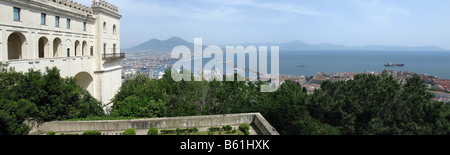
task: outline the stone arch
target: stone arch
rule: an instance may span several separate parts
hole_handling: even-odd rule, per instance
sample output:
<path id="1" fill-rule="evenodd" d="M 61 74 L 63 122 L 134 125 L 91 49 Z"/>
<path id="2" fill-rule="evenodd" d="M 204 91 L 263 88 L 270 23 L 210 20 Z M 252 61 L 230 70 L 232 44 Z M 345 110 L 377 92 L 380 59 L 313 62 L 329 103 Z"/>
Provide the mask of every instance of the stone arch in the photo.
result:
<path id="1" fill-rule="evenodd" d="M 62 43 L 61 39 L 57 37 L 57 38 L 54 39 L 53 44 L 53 57 L 62 57 Z"/>
<path id="2" fill-rule="evenodd" d="M 93 86 L 94 86 L 93 82 L 93 78 L 89 73 L 85 72 L 81 72 L 77 74 L 74 78 L 76 79 L 76 83 L 82 87 L 83 89 L 88 91 L 92 94 L 93 94 L 93 90 L 94 90 Z"/>
<path id="3" fill-rule="evenodd" d="M 9 35 L 7 44 L 8 46 L 8 60 L 25 59 L 27 49 L 26 46 L 26 38 L 22 33 L 18 32 L 15 32 Z"/>
<path id="4" fill-rule="evenodd" d="M 75 42 L 74 51 L 75 52 L 74 56 L 80 56 L 81 52 L 81 46 L 80 41 L 76 40 Z"/>
<path id="5" fill-rule="evenodd" d="M 83 56 L 87 55 L 88 51 L 87 53 L 87 42 L 85 41 L 82 42 L 81 55 Z"/>
<path id="6" fill-rule="evenodd" d="M 47 55 L 49 52 L 49 40 L 45 37 L 41 37 L 38 41 L 38 58 L 44 58 L 48 57 Z"/>

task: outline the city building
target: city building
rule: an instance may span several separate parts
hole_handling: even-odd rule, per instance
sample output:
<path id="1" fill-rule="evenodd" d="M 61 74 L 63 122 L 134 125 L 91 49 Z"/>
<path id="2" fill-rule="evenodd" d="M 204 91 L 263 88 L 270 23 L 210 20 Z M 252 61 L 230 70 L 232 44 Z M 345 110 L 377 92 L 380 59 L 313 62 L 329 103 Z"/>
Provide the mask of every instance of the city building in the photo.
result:
<path id="1" fill-rule="evenodd" d="M 103 0 L 98 1 L 94 0 L 91 7 L 85 6 L 71 0 L 0 0 L 0 60 L 3 64 L 7 63 L 17 71 L 26 72 L 31 68 L 37 70 L 45 71 L 46 67 L 57 67 L 61 72 L 61 76 L 66 77 L 74 77 L 79 85 L 90 92 L 93 96 L 105 105 L 109 103 L 122 84 L 121 75 L 122 67 L 119 62 L 126 56 L 120 50 L 120 20 L 122 16 L 120 15 L 117 7 Z"/>

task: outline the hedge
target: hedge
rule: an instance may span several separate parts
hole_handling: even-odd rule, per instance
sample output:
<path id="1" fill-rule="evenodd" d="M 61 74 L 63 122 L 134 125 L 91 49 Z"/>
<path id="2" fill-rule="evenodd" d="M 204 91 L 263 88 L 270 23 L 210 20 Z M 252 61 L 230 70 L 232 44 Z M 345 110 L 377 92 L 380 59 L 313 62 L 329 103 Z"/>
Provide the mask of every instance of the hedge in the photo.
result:
<path id="1" fill-rule="evenodd" d="M 125 131 L 124 133 L 123 131 L 123 135 L 136 135 L 135 129 L 131 128 L 126 130 Z"/>
<path id="2" fill-rule="evenodd" d="M 101 135 L 102 133 L 98 131 L 86 131 L 81 135 Z"/>
<path id="3" fill-rule="evenodd" d="M 52 132 L 48 132 L 47 135 L 56 135 L 56 132 L 50 131 Z"/>
<path id="4" fill-rule="evenodd" d="M 158 129 L 155 127 L 151 128 L 150 128 L 147 134 L 150 135 L 158 135 Z"/>
<path id="5" fill-rule="evenodd" d="M 187 133 L 198 132 L 198 128 L 194 127 L 195 128 L 190 128 L 182 129 L 178 128 L 175 130 L 161 130 L 160 132 L 163 134 L 169 134 L 178 133 L 176 134 Z"/>
<path id="6" fill-rule="evenodd" d="M 223 126 L 222 129 L 222 130 L 227 131 L 229 131 L 233 129 L 230 125 L 225 125 L 227 126 Z"/>
<path id="7" fill-rule="evenodd" d="M 249 131 L 250 127 L 248 124 L 244 123 L 239 126 L 239 130 L 240 130 L 246 134 L 244 135 L 249 135 Z"/>

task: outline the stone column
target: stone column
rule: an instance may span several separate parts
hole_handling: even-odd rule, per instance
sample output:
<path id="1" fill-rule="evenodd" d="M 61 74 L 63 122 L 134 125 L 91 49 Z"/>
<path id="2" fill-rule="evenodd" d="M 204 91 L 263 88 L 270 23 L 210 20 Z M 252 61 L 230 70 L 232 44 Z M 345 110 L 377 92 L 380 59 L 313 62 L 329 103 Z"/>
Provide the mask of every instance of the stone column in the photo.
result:
<path id="1" fill-rule="evenodd" d="M 35 38 L 36 37 L 35 32 L 33 32 L 29 30 L 27 35 L 26 44 L 27 48 L 25 52 L 24 50 L 22 53 L 22 59 L 36 59 L 36 54 L 38 50 L 38 46 L 35 46 L 37 41 Z"/>
<path id="2" fill-rule="evenodd" d="M 54 58 L 54 54 L 53 56 L 54 50 L 53 45 L 54 37 L 50 37 L 49 35 L 48 41 L 48 45 L 47 43 L 48 47 L 48 52 L 46 56 L 48 56 L 45 58 Z"/>

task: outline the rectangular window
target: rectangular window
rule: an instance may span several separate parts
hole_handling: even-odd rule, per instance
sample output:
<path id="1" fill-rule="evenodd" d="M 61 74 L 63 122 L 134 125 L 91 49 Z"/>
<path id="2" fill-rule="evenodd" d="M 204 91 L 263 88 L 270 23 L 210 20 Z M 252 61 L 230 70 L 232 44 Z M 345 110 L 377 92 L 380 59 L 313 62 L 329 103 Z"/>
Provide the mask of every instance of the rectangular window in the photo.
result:
<path id="1" fill-rule="evenodd" d="M 41 25 L 46 25 L 46 14 L 42 13 L 41 14 Z"/>
<path id="2" fill-rule="evenodd" d="M 113 44 L 113 53 L 115 56 L 116 52 L 116 44 Z"/>
<path id="3" fill-rule="evenodd" d="M 59 26 L 60 17 L 59 16 L 55 16 L 55 27 L 59 27 L 60 25 Z"/>
<path id="4" fill-rule="evenodd" d="M 83 31 L 86 31 L 86 22 L 83 22 Z"/>
<path id="5" fill-rule="evenodd" d="M 14 14 L 13 12 L 14 16 L 14 21 L 20 21 L 20 15 L 21 9 L 19 8 L 14 7 L 13 11 L 14 9 Z"/>
<path id="6" fill-rule="evenodd" d="M 69 19 L 67 19 L 67 29 L 70 29 L 71 23 L 70 25 L 71 20 Z"/>
<path id="7" fill-rule="evenodd" d="M 106 45 L 108 44 L 104 44 L 104 49 L 103 47 L 104 51 L 105 56 L 106 54 Z"/>

